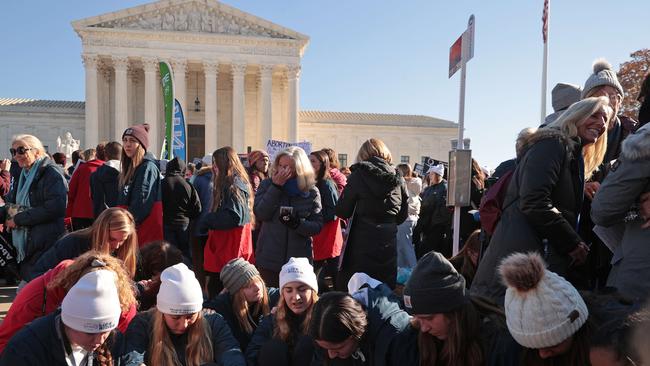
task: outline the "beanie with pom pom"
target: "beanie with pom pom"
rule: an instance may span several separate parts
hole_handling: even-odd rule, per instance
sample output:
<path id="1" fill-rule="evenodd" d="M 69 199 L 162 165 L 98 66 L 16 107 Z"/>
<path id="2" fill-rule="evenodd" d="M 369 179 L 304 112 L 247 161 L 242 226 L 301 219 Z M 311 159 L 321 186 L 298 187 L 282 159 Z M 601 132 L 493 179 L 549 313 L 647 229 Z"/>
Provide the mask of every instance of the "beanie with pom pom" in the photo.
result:
<path id="1" fill-rule="evenodd" d="M 143 124 L 141 125 L 135 125 L 130 127 L 125 130 L 122 136 L 122 140 L 126 136 L 131 136 L 135 138 L 146 151 L 149 147 L 149 141 L 148 137 L 149 125 L 147 124 Z"/>
<path id="2" fill-rule="evenodd" d="M 586 304 L 578 292 L 570 283 L 560 276 L 550 271 L 546 270 L 544 261 L 538 253 L 516 253 L 509 256 L 502 261 L 499 271 L 504 283 L 507 287 L 504 304 L 507 326 L 514 339 L 522 346 L 533 349 L 537 349 L 555 346 L 561 343 L 573 335 L 584 325 L 589 315 Z"/>
<path id="3" fill-rule="evenodd" d="M 594 61 L 593 68 L 593 74 L 588 77 L 581 94 L 582 99 L 586 98 L 594 88 L 601 86 L 610 86 L 616 89 L 621 96 L 624 96 L 624 90 L 619 82 L 616 74 L 613 70 L 611 64 L 606 60 L 601 58 Z"/>

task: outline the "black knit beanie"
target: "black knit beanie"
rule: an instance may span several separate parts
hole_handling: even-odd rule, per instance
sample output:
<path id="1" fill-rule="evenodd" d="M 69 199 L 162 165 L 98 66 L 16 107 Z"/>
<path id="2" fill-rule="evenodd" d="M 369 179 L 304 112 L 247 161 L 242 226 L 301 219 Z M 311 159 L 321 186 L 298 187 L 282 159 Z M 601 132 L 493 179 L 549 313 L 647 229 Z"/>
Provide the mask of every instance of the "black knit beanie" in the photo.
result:
<path id="1" fill-rule="evenodd" d="M 403 297 L 406 310 L 410 314 L 433 314 L 449 312 L 466 304 L 469 300 L 465 287 L 465 279 L 455 269 L 452 265 L 442 254 L 433 251 L 428 253 L 419 260 L 405 286 L 403 293 Z"/>

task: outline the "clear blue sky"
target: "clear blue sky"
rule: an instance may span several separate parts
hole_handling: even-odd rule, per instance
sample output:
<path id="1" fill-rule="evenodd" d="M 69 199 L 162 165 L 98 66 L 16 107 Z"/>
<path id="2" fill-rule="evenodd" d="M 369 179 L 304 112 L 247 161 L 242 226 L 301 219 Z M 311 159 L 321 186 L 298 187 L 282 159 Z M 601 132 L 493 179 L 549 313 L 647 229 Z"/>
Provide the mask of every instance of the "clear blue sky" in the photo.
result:
<path id="1" fill-rule="evenodd" d="M 468 65 L 466 107 L 466 136 L 471 138 L 474 155 L 481 164 L 493 167 L 499 162 L 514 155 L 514 138 L 521 128 L 539 123 L 542 54 L 541 19 L 543 0 L 457 1 L 412 0 L 402 1 L 362 0 L 347 1 L 285 0 L 223 0 L 229 5 L 310 36 L 311 40 L 303 59 L 300 108 L 336 111 L 412 114 L 423 114 L 456 121 L 458 117 L 459 73 L 448 79 L 448 48 L 465 28 L 470 13 L 476 15 L 476 41 L 475 56 Z M 84 84 L 80 41 L 70 25 L 71 21 L 146 3 L 140 0 L 100 0 L 28 1 L 4 1 L 0 15 L 0 32 L 3 36 L 0 56 L 0 97 L 21 97 L 68 100 L 84 100 Z M 552 0 L 548 92 L 559 81 L 583 84 L 590 73 L 592 61 L 598 57 L 606 57 L 617 68 L 635 50 L 650 47 L 650 1 Z"/>

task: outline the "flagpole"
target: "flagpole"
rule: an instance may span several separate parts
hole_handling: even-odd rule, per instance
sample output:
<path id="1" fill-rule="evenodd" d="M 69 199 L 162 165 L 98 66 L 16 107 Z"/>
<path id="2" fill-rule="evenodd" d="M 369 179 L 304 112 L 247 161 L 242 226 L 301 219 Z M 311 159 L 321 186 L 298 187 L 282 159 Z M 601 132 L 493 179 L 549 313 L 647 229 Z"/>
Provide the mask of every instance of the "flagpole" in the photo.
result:
<path id="1" fill-rule="evenodd" d="M 549 39 L 548 35 L 550 19 L 550 0 L 546 0 L 545 5 L 544 14 L 545 16 L 543 28 L 544 43 L 543 60 L 542 78 L 541 93 L 541 108 L 540 125 L 544 124 L 546 116 L 547 96 L 547 77 L 548 55 L 548 43 Z"/>

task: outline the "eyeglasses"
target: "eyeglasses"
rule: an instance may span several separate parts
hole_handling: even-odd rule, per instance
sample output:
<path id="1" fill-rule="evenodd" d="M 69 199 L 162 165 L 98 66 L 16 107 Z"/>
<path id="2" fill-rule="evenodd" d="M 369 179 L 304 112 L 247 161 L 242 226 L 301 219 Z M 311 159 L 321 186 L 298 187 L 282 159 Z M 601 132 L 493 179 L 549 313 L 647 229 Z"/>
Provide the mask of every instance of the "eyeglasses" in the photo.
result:
<path id="1" fill-rule="evenodd" d="M 27 148 L 23 146 L 21 146 L 16 149 L 12 148 L 10 148 L 10 152 L 12 156 L 15 156 L 16 154 L 23 155 L 28 151 L 32 150 L 32 148 Z"/>

